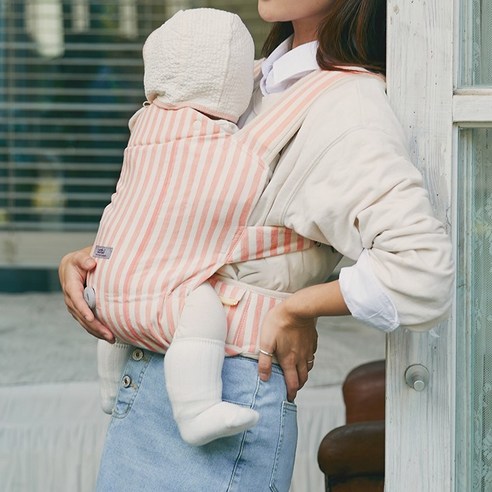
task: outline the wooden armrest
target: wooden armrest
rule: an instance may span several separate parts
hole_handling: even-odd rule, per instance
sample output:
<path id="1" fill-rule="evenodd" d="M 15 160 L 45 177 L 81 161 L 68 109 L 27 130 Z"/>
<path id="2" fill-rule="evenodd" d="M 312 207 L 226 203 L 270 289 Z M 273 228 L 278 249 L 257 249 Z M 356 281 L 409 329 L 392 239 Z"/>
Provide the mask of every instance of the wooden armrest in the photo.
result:
<path id="1" fill-rule="evenodd" d="M 345 425 L 332 430 L 323 439 L 318 450 L 318 461 L 321 471 L 328 477 L 342 480 L 348 477 L 375 476 L 384 476 L 384 456 L 385 450 L 384 421 L 361 422 Z"/>
<path id="2" fill-rule="evenodd" d="M 375 420 L 384 420 L 385 416 L 385 361 L 381 360 L 360 365 L 354 369 L 347 375 L 342 388 L 346 409 L 346 423 L 363 422 Z"/>

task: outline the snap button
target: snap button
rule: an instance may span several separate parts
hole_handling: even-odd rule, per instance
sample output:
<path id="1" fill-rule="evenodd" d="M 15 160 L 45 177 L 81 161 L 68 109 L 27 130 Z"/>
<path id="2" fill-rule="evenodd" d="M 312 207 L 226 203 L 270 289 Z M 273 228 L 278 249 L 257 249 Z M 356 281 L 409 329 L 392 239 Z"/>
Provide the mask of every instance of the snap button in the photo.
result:
<path id="1" fill-rule="evenodd" d="M 131 376 L 125 375 L 122 380 L 123 387 L 127 388 L 131 385 L 132 381 L 130 377 Z"/>
<path id="2" fill-rule="evenodd" d="M 93 310 L 96 306 L 95 290 L 91 287 L 86 287 L 83 294 L 86 302 L 91 310 Z"/>
<path id="3" fill-rule="evenodd" d="M 221 303 L 226 306 L 232 306 L 230 307 L 236 306 L 238 305 L 240 300 L 238 299 L 221 296 L 219 296 Z"/>
<path id="4" fill-rule="evenodd" d="M 143 358 L 144 354 L 143 350 L 136 348 L 132 353 L 132 359 L 136 361 L 140 361 Z"/>

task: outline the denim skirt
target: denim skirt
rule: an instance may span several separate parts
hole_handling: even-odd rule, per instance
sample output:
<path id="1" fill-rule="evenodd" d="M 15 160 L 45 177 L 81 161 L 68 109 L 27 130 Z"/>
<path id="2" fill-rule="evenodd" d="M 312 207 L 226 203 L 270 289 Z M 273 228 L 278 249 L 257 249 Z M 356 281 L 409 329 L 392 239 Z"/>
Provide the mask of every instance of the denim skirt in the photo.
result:
<path id="1" fill-rule="evenodd" d="M 259 381 L 257 360 L 239 356 L 226 358 L 223 369 L 223 400 L 253 408 L 259 412 L 260 418 L 256 426 L 240 434 L 219 439 L 200 447 L 191 446 L 182 440 L 173 418 L 164 382 L 163 356 L 136 348 L 130 357 L 123 374 L 122 381 L 104 446 L 96 488 L 98 492 L 168 491 L 173 492 L 256 492 L 269 491 L 288 492 L 291 480 L 297 439 L 296 405 L 286 401 L 286 387 L 281 369 L 274 364 L 270 380 L 266 382 Z"/>

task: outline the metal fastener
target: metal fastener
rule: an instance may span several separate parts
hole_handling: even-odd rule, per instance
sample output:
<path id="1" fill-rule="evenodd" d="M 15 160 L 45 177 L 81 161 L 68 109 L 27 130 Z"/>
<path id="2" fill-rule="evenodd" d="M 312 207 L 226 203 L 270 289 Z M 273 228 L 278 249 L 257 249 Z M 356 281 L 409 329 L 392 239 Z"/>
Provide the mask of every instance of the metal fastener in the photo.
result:
<path id="1" fill-rule="evenodd" d="M 91 310 L 94 310 L 96 306 L 96 301 L 95 292 L 93 288 L 91 287 L 86 287 L 83 294 L 86 302 Z"/>
<path id="2" fill-rule="evenodd" d="M 136 361 L 140 361 L 144 356 L 144 353 L 142 349 L 138 349 L 137 347 L 132 353 L 132 359 Z"/>

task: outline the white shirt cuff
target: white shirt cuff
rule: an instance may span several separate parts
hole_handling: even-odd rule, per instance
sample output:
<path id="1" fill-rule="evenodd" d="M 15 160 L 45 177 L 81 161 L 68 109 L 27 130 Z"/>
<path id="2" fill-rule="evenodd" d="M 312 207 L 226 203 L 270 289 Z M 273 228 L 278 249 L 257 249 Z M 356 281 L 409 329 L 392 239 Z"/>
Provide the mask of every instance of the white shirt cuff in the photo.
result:
<path id="1" fill-rule="evenodd" d="M 343 298 L 353 317 L 384 332 L 390 332 L 398 328 L 400 324 L 398 314 L 395 305 L 373 272 L 370 262 L 367 250 L 363 250 L 356 264 L 350 267 L 342 268 L 339 277 L 339 283 Z"/>

